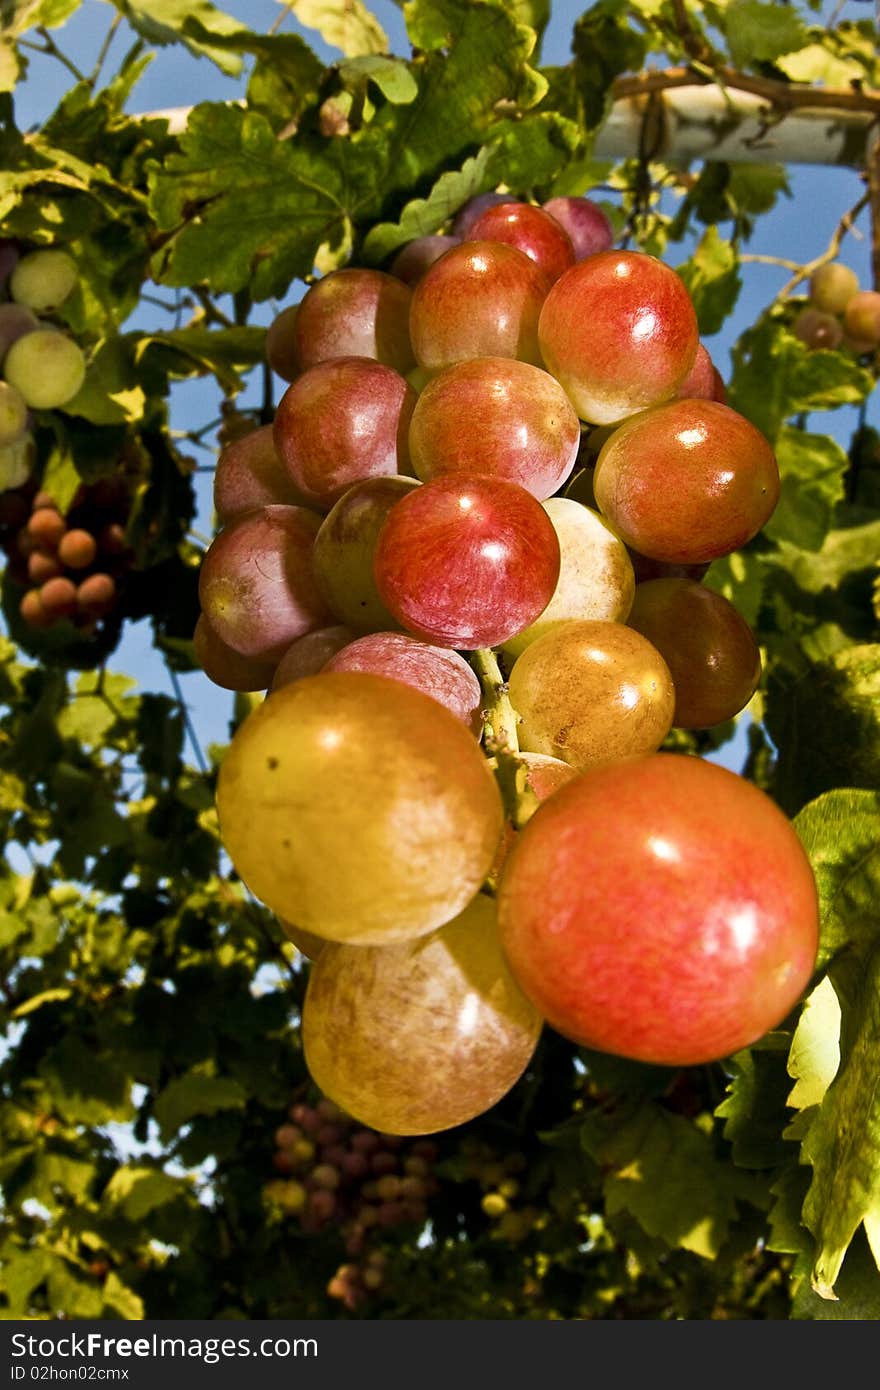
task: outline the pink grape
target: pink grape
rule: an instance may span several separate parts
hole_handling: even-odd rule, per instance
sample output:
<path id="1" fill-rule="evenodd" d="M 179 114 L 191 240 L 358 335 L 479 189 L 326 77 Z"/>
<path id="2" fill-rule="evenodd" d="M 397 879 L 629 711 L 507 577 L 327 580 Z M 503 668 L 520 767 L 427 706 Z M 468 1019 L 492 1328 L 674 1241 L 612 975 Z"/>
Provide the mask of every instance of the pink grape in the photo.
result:
<path id="1" fill-rule="evenodd" d="M 241 655 L 225 643 L 214 631 L 204 613 L 199 615 L 193 635 L 194 650 L 197 662 L 208 679 L 221 688 L 236 691 L 258 691 L 267 689 L 272 679 L 274 668 L 272 662 L 264 662 Z"/>
<path id="2" fill-rule="evenodd" d="M 550 199 L 542 204 L 543 210 L 555 218 L 567 232 L 573 244 L 576 260 L 581 260 L 592 254 L 610 249 L 613 245 L 614 235 L 612 224 L 600 206 L 586 197 L 568 196 L 558 196 Z"/>
<path id="3" fill-rule="evenodd" d="M 378 594 L 374 573 L 374 558 L 378 536 L 392 506 L 404 496 L 419 486 L 417 479 L 396 476 L 372 479 L 354 485 L 343 494 L 324 519 L 315 540 L 314 561 L 315 576 L 320 590 L 329 608 L 340 622 L 357 634 L 396 628 L 398 624 Z"/>
<path id="4" fill-rule="evenodd" d="M 307 505 L 306 500 L 283 466 L 274 443 L 273 424 L 267 424 L 258 428 L 227 445 L 220 452 L 215 470 L 213 490 L 214 507 L 221 525 L 244 512 L 270 504 Z"/>
<path id="5" fill-rule="evenodd" d="M 697 565 L 728 554 L 744 545 L 767 522 L 775 507 L 781 490 L 778 468 L 770 443 L 747 419 L 726 405 L 706 400 L 677 400 L 642 412 L 621 424 L 604 444 L 596 463 L 594 481 L 597 504 L 624 542 L 648 557 L 674 564 Z"/>
<path id="6" fill-rule="evenodd" d="M 409 285 L 414 285 L 437 259 L 453 246 L 458 245 L 462 239 L 458 236 L 439 234 L 432 234 L 415 238 L 399 250 L 392 261 L 389 269 L 390 273 Z"/>
<path id="7" fill-rule="evenodd" d="M 501 193 L 492 191 L 473 196 L 457 213 L 452 224 L 452 234 L 461 239 L 469 238 L 474 223 L 477 219 L 487 208 L 512 201 L 512 195 L 508 193 Z"/>
<path id="8" fill-rule="evenodd" d="M 363 636 L 338 650 L 325 665 L 325 671 L 366 671 L 400 680 L 421 690 L 444 705 L 478 737 L 482 728 L 481 706 L 482 694 L 479 681 L 468 663 L 455 651 L 425 643 L 404 633 L 382 632 Z"/>
<path id="9" fill-rule="evenodd" d="M 240 655 L 274 664 L 298 636 L 332 621 L 313 579 L 312 552 L 321 517 L 307 509 L 277 504 L 253 510 L 233 519 L 213 540 L 203 559 L 199 579 L 199 596 L 202 609 L 219 638 Z"/>
<path id="10" fill-rule="evenodd" d="M 355 356 L 370 358 L 403 374 L 415 365 L 409 334 L 411 289 L 395 276 L 383 271 L 363 268 L 343 268 L 327 274 L 311 286 L 299 304 L 294 326 L 295 355 L 301 371 L 333 358 Z"/>
<path id="11" fill-rule="evenodd" d="M 409 470 L 408 429 L 417 394 L 396 370 L 364 357 L 346 356 L 323 362 L 308 369 L 288 387 L 277 408 L 272 431 L 277 452 L 293 484 L 313 504 L 328 510 L 349 487 L 368 478 L 393 475 Z"/>
<path id="12" fill-rule="evenodd" d="M 271 679 L 270 690 L 274 691 L 305 676 L 316 674 L 324 668 L 331 657 L 354 640 L 354 633 L 342 624 L 320 628 L 305 634 L 294 641 L 278 662 Z"/>
<path id="13" fill-rule="evenodd" d="M 580 443 L 580 425 L 574 410 L 558 381 L 539 368 L 507 357 L 481 357 L 452 365 L 435 376 L 421 392 L 412 415 L 409 436 L 410 457 L 417 476 L 423 480 L 466 471 L 490 474 L 517 482 L 539 500 L 547 499 L 565 483 L 574 468 Z M 478 429 L 462 428 L 462 421 L 479 421 Z"/>

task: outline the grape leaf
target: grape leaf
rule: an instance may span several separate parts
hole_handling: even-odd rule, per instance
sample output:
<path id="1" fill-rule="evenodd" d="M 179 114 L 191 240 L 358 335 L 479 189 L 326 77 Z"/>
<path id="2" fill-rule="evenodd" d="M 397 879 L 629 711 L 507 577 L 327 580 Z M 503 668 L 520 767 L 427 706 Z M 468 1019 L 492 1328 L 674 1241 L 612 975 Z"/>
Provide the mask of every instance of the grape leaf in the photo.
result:
<path id="1" fill-rule="evenodd" d="M 539 110 L 499 123 L 492 132 L 491 145 L 490 179 L 492 186 L 503 183 L 514 189 L 535 190 L 550 183 L 559 171 L 568 167 L 576 152 L 583 147 L 583 133 L 576 123 L 560 113 Z"/>
<path id="2" fill-rule="evenodd" d="M 723 13 L 723 23 L 733 63 L 740 67 L 754 66 L 756 62 L 767 61 L 801 48 L 807 40 L 807 30 L 800 16 L 789 7 L 757 0 L 732 0 Z"/>
<path id="3" fill-rule="evenodd" d="M 738 268 L 738 258 L 731 242 L 722 238 L 715 226 L 708 226 L 691 258 L 677 267 L 677 272 L 688 289 L 696 311 L 701 335 L 711 335 L 719 331 L 736 303 L 742 283 Z"/>
<path id="4" fill-rule="evenodd" d="M 340 237 L 349 222 L 374 212 L 387 165 L 384 138 L 373 130 L 357 140 L 282 142 L 262 115 L 233 107 L 205 104 L 192 110 L 180 153 L 152 170 L 150 205 L 159 227 L 171 235 L 155 259 L 156 277 L 176 286 L 208 282 L 215 291 L 238 291 L 250 282 L 256 299 L 284 296 L 293 277 L 309 275 L 320 243 Z"/>
<path id="5" fill-rule="evenodd" d="M 0 92 L 12 92 L 23 72 L 23 68 L 16 45 L 4 37 L 0 42 Z"/>
<path id="6" fill-rule="evenodd" d="M 585 1120 L 581 1133 L 582 1145 L 603 1170 L 605 1198 L 609 1215 L 627 1209 L 650 1236 L 661 1237 L 672 1247 L 679 1247 L 711 1259 L 717 1255 L 736 1216 L 739 1202 L 755 1202 L 757 1188 L 752 1178 L 719 1158 L 709 1135 L 684 1118 L 664 1110 L 661 1106 L 648 1102 L 615 1116 L 593 1114 Z"/>
<path id="7" fill-rule="evenodd" d="M 780 1035 L 770 1035 L 761 1047 L 742 1051 L 730 1059 L 728 1064 L 733 1073 L 727 1085 L 725 1098 L 715 1110 L 715 1116 L 724 1121 L 724 1137 L 731 1144 L 734 1162 L 742 1168 L 772 1168 L 784 1161 L 788 1147 L 780 1135 L 779 1117 L 790 1085 L 785 1068 L 785 1039 Z"/>
<path id="8" fill-rule="evenodd" d="M 822 661 L 808 664 L 799 679 L 787 680 L 776 670 L 768 684 L 766 715 L 767 727 L 779 750 L 775 787 L 778 800 L 791 814 L 807 802 L 836 787 L 872 789 L 880 784 L 880 644 L 846 646 Z"/>
<path id="9" fill-rule="evenodd" d="M 174 1134 L 195 1116 L 213 1114 L 220 1110 L 242 1108 L 246 1102 L 246 1093 L 241 1085 L 230 1077 L 217 1077 L 204 1069 L 194 1068 L 170 1082 L 157 1097 L 153 1112 L 164 1139 Z"/>
<path id="10" fill-rule="evenodd" d="M 818 888 L 822 924 L 818 966 L 826 965 L 847 946 L 863 956 L 873 949 L 880 935 L 875 906 L 880 896 L 880 791 L 844 789 L 831 790 L 810 803 L 797 816 L 794 823 L 812 864 Z"/>
<path id="11" fill-rule="evenodd" d="M 176 1200 L 186 1189 L 181 1180 L 157 1168 L 125 1165 L 116 1169 L 104 1191 L 102 1200 L 120 1211 L 128 1221 L 139 1224 L 154 1208 Z"/>
<path id="12" fill-rule="evenodd" d="M 448 171 L 441 175 L 426 198 L 415 199 L 405 205 L 397 223 L 379 222 L 370 229 L 363 243 L 362 254 L 370 264 L 381 264 L 395 250 L 416 237 L 433 233 L 443 226 L 462 205 L 487 187 L 486 170 L 489 157 L 489 151 L 484 147 L 477 155 L 465 161 L 460 170 Z"/>
<path id="13" fill-rule="evenodd" d="M 241 72 L 242 58 L 211 41 L 214 36 L 240 33 L 243 27 L 240 21 L 222 11 L 207 0 L 112 0 L 116 6 L 136 31 L 150 42 L 159 45 L 181 42 L 195 57 L 207 57 L 226 73 L 235 77 Z"/>
<path id="14" fill-rule="evenodd" d="M 369 54 L 353 58 L 339 65 L 338 74 L 344 86 L 355 91 L 369 81 L 374 83 L 390 103 L 400 105 L 407 105 L 416 99 L 419 88 L 408 64 L 400 59 L 381 54 Z"/>
<path id="15" fill-rule="evenodd" d="M 854 359 L 839 351 L 811 350 L 791 333 L 778 311 L 770 311 L 740 338 L 732 353 L 733 372 L 728 385 L 728 403 L 747 417 L 774 443 L 784 420 L 801 413 L 832 409 L 839 405 L 859 402 L 873 390 L 873 379 Z"/>
<path id="16" fill-rule="evenodd" d="M 844 479 L 848 466 L 847 455 L 838 443 L 829 436 L 811 434 L 799 429 L 783 426 L 776 440 L 775 449 L 781 477 L 781 495 L 775 511 L 763 529 L 763 535 L 775 540 L 786 540 L 808 551 L 820 550 L 831 524 L 834 510 L 844 494 Z"/>
<path id="17" fill-rule="evenodd" d="M 880 1277 L 868 1243 L 861 1231 L 855 1236 L 847 1251 L 845 1259 L 835 1284 L 835 1300 L 824 1298 L 814 1291 L 807 1279 L 799 1281 L 790 1316 L 792 1320 L 864 1320 L 877 1321 L 880 1317 Z"/>
<path id="18" fill-rule="evenodd" d="M 813 1177 L 804 1205 L 803 1220 L 816 1238 L 817 1246 L 811 1277 L 812 1289 L 825 1299 L 835 1299 L 834 1286 L 846 1252 L 856 1230 L 863 1223 L 876 1261 L 880 1264 L 880 1096 L 876 1083 L 876 1059 L 880 1043 L 880 950 L 874 949 L 860 978 L 858 997 L 853 1001 L 846 1031 L 851 1039 L 837 1076 L 826 1093 L 802 1145 L 802 1161 L 813 1166 Z"/>
<path id="19" fill-rule="evenodd" d="M 786 1101 L 790 1107 L 802 1110 L 819 1105 L 838 1071 L 840 1060 L 841 1005 L 830 978 L 825 976 L 806 999 L 793 1038 L 788 1064 L 788 1073 L 796 1081 Z"/>
<path id="20" fill-rule="evenodd" d="M 361 0 L 286 0 L 286 5 L 303 25 L 316 30 L 328 45 L 335 47 L 348 57 L 387 53 L 389 46 L 387 37 L 379 21 Z"/>

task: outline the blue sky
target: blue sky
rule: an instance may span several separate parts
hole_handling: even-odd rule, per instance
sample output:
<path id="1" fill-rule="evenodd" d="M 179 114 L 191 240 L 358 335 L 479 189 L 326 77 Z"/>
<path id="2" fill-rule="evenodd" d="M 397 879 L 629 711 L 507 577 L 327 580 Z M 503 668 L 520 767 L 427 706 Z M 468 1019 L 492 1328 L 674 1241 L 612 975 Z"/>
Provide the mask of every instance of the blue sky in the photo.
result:
<path id="1" fill-rule="evenodd" d="M 856 202 L 863 187 L 855 171 L 814 165 L 790 166 L 791 199 L 781 199 L 777 208 L 759 224 L 748 250 L 806 262 L 824 250 L 842 213 Z M 129 109 L 141 111 L 241 95 L 242 83 L 224 77 L 209 61 L 192 59 L 181 47 L 162 49 L 135 90 Z M 788 279 L 788 273 L 775 266 L 748 265 L 740 301 L 723 331 L 706 342 L 723 375 L 727 372 L 731 345 Z M 181 678 L 195 733 L 202 745 L 226 741 L 232 699 L 199 672 Z M 39 122 L 66 90 L 70 76 L 55 60 L 34 56 L 28 77 L 16 93 L 16 117 L 22 128 Z M 133 675 L 143 688 L 172 692 L 163 659 L 152 648 L 148 623 L 129 624 L 110 664 Z M 65 52 L 86 69 L 91 67 L 113 12 L 105 0 L 85 0 L 80 9 L 55 36 Z M 180 428 L 194 428 L 216 416 L 217 396 L 208 383 L 179 387 L 173 401 L 173 422 Z M 542 58 L 547 63 L 564 63 L 568 60 L 571 29 L 582 5 L 557 2 L 544 41 Z M 257 30 L 266 30 L 279 19 L 283 6 L 276 0 L 221 0 L 221 7 Z M 864 284 L 870 283 L 868 220 L 864 214 L 856 225 L 861 237 L 847 237 L 840 258 L 854 268 Z M 376 0 L 370 6 L 390 36 L 392 51 L 408 52 L 401 10 L 390 0 Z M 197 530 L 211 534 L 211 473 L 199 474 Z M 816 421 L 820 428 L 845 441 L 854 425 L 854 411 L 841 411 Z M 824 14 L 863 19 L 871 12 L 864 3 L 849 0 L 841 5 L 827 6 Z M 326 62 L 337 56 L 314 33 L 293 23 L 288 15 L 282 23 L 285 30 L 299 29 Z M 124 53 L 132 38 L 123 25 L 111 49 L 110 62 Z M 281 305 L 262 305 L 258 321 L 267 323 Z M 257 381 L 243 396 L 244 403 L 256 403 Z M 676 259 L 689 255 L 688 245 L 675 249 Z M 733 748 L 725 756 L 737 762 Z M 211 463 L 210 453 L 198 461 Z"/>

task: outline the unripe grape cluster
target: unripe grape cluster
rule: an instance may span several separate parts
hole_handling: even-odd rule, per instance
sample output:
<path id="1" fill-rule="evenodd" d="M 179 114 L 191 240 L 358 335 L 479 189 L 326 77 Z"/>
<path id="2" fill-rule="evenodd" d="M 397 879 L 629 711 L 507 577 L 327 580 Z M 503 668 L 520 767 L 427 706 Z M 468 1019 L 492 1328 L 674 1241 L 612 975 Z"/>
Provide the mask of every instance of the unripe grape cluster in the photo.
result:
<path id="1" fill-rule="evenodd" d="M 710 729 L 738 715 L 755 692 L 762 668 L 754 635 L 729 601 L 701 582 L 710 564 L 750 542 L 773 513 L 781 486 L 774 450 L 758 429 L 728 403 L 682 278 L 655 256 L 614 248 L 610 222 L 589 198 L 554 199 L 542 206 L 495 192 L 470 203 L 445 230 L 402 248 L 385 271 L 347 266 L 318 279 L 268 330 L 267 360 L 287 384 L 272 422 L 225 446 L 217 463 L 214 497 L 219 529 L 201 564 L 195 651 L 208 677 L 223 688 L 268 692 L 236 733 L 219 772 L 217 801 L 223 844 L 253 894 L 314 945 L 301 1026 L 306 1060 L 316 1086 L 364 1124 L 408 1137 L 452 1128 L 490 1109 L 527 1071 L 545 1023 L 576 1043 L 670 1066 L 710 1061 L 743 1047 L 780 1022 L 802 993 L 816 959 L 817 909 L 813 874 L 788 819 L 754 785 L 702 759 L 658 751 L 673 728 Z"/>
<path id="2" fill-rule="evenodd" d="M 880 342 L 880 291 L 862 288 L 857 273 L 840 261 L 828 261 L 817 267 L 809 277 L 807 302 L 799 311 L 792 325 L 794 334 L 812 349 L 845 349 L 859 356 L 876 355 Z"/>
<path id="3" fill-rule="evenodd" d="M 47 629 L 66 619 L 85 636 L 91 635 L 118 609 L 132 555 L 124 534 L 130 503 L 124 480 L 114 478 L 80 486 L 69 508 L 62 512 L 49 491 L 37 490 L 32 482 L 0 494 L 0 544 L 8 556 L 10 578 L 25 590 L 19 602 L 20 617 L 32 630 Z"/>
<path id="4" fill-rule="evenodd" d="M 380 1288 L 386 1256 L 379 1246 L 384 1234 L 396 1227 L 419 1228 L 425 1224 L 428 1201 L 438 1188 L 434 1168 L 438 1155 L 437 1143 L 428 1139 L 407 1142 L 398 1136 L 382 1134 L 359 1124 L 326 1097 L 313 1104 L 298 1099 L 290 1106 L 289 1119 L 276 1130 L 272 1165 L 278 1175 L 263 1186 L 263 1197 L 283 1215 L 295 1220 L 303 1234 L 315 1235 L 335 1227 L 344 1244 L 348 1262 L 340 1266 L 328 1285 L 328 1294 L 352 1310 Z"/>
<path id="5" fill-rule="evenodd" d="M 0 240 L 0 491 L 18 487 L 32 475 L 34 465 L 33 412 L 64 408 L 79 391 L 85 378 L 86 361 L 83 349 L 54 316 L 76 290 L 79 278 L 76 261 L 63 247 L 26 247 L 11 239 Z"/>

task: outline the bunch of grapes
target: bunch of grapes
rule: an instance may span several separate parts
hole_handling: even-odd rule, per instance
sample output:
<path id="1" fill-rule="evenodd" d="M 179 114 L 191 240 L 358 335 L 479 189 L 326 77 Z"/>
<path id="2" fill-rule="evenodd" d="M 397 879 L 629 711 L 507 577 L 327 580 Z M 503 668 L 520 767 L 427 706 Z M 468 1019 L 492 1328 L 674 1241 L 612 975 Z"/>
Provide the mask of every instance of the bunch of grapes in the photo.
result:
<path id="1" fill-rule="evenodd" d="M 79 392 L 85 378 L 86 362 L 82 348 L 53 316 L 77 289 L 79 277 L 75 259 L 61 247 L 25 249 L 13 239 L 0 240 L 0 491 L 17 488 L 31 476 L 34 467 L 33 412 L 62 408 Z"/>
<path id="2" fill-rule="evenodd" d="M 446 232 L 407 245 L 386 271 L 347 267 L 320 278 L 268 331 L 267 356 L 287 385 L 272 422 L 223 448 L 213 496 L 220 527 L 201 564 L 195 648 L 206 674 L 222 688 L 268 692 L 235 734 L 220 771 L 217 800 L 223 842 L 241 879 L 280 919 L 313 943 L 301 1028 L 306 1061 L 318 1088 L 366 1126 L 409 1137 L 453 1128 L 488 1110 L 525 1074 L 545 1025 L 577 1044 L 676 1068 L 718 1059 L 751 1043 L 787 1016 L 811 977 L 817 948 L 817 893 L 810 865 L 786 816 L 753 784 L 699 757 L 659 751 L 672 729 L 710 729 L 742 711 L 758 685 L 762 662 L 751 630 L 731 603 L 702 582 L 710 563 L 746 545 L 774 512 L 781 481 L 769 441 L 727 402 L 681 277 L 649 254 L 616 249 L 604 212 L 585 197 L 534 204 L 495 193 L 469 203 Z"/>
<path id="3" fill-rule="evenodd" d="M 880 344 L 880 292 L 862 289 L 856 272 L 841 262 L 831 261 L 819 266 L 810 276 L 807 302 L 798 313 L 793 324 L 793 332 L 811 349 L 846 349 L 858 356 L 875 355 Z"/>
<path id="4" fill-rule="evenodd" d="M 48 629 L 67 619 L 85 636 L 93 635 L 118 609 L 126 571 L 131 565 L 132 556 L 124 534 L 130 502 L 124 480 L 112 478 L 81 486 L 64 515 L 49 492 L 36 490 L 32 481 L 0 494 L 0 544 L 9 557 L 9 577 L 25 591 L 19 602 L 20 617 L 32 629 Z"/>
<path id="5" fill-rule="evenodd" d="M 351 1262 L 341 1265 L 328 1286 L 328 1294 L 353 1309 L 381 1286 L 385 1255 L 375 1244 L 392 1227 L 422 1227 L 427 1217 L 427 1203 L 438 1187 L 432 1170 L 439 1152 L 434 1141 L 424 1139 L 411 1142 L 361 1126 L 325 1097 L 314 1105 L 298 1100 L 290 1107 L 290 1119 L 276 1130 L 273 1166 L 281 1176 L 264 1185 L 263 1194 L 279 1211 L 296 1218 L 303 1233 L 315 1235 L 333 1224 L 341 1236 Z"/>

